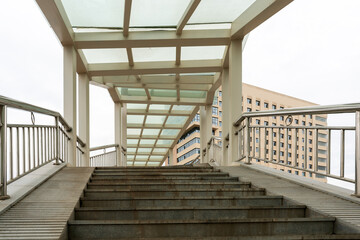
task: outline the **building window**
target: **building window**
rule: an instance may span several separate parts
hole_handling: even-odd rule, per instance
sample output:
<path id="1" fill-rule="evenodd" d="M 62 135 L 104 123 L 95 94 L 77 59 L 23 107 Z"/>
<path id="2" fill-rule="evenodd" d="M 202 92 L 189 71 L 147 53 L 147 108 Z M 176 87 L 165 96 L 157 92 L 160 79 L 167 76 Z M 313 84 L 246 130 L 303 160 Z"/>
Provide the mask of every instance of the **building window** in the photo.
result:
<path id="1" fill-rule="evenodd" d="M 181 152 L 182 151 L 196 143 L 200 143 L 200 138 L 194 138 L 192 139 L 188 142 L 181 146 L 177 149 L 177 153 Z"/>
<path id="2" fill-rule="evenodd" d="M 260 101 L 258 100 L 256 100 L 256 106 L 260 106 Z"/>
<path id="3" fill-rule="evenodd" d="M 247 112 L 251 112 L 253 110 L 251 108 L 247 108 Z"/>
<path id="4" fill-rule="evenodd" d="M 222 131 L 219 131 L 219 136 L 222 137 Z"/>
<path id="5" fill-rule="evenodd" d="M 284 152 L 282 151 L 280 151 L 280 156 L 284 156 Z"/>
<path id="6" fill-rule="evenodd" d="M 321 117 L 319 116 L 315 116 L 315 119 L 322 122 L 326 122 L 326 118 Z"/>
<path id="7" fill-rule="evenodd" d="M 217 105 L 218 103 L 218 97 L 215 96 L 213 100 L 213 105 Z"/>
<path id="8" fill-rule="evenodd" d="M 212 115 L 218 115 L 218 108 L 216 107 L 212 107 Z"/>
<path id="9" fill-rule="evenodd" d="M 284 139 L 284 134 L 282 132 L 280 135 L 281 140 L 282 139 Z"/>
<path id="10" fill-rule="evenodd" d="M 288 157 L 291 157 L 291 153 L 288 153 Z"/>
<path id="11" fill-rule="evenodd" d="M 280 147 L 284 147 L 284 143 L 281 142 L 280 145 Z"/>
<path id="12" fill-rule="evenodd" d="M 191 123 L 194 122 L 200 122 L 200 116 L 201 115 L 197 114 L 196 115 L 191 122 Z"/>
<path id="13" fill-rule="evenodd" d="M 219 101 L 219 106 L 222 106 L 222 101 Z"/>
<path id="14" fill-rule="evenodd" d="M 212 124 L 216 126 L 218 126 L 218 118 L 214 117 L 212 117 Z"/>
<path id="15" fill-rule="evenodd" d="M 280 116 L 280 120 L 283 121 L 284 121 L 284 116 Z"/>
<path id="16" fill-rule="evenodd" d="M 312 126 L 312 123 L 310 121 L 309 126 Z"/>
<path id="17" fill-rule="evenodd" d="M 284 109 L 284 107 L 282 106 L 280 106 L 280 109 Z"/>
<path id="18" fill-rule="evenodd" d="M 304 121 L 302 121 L 302 125 L 305 126 L 306 124 L 306 122 Z"/>
<path id="19" fill-rule="evenodd" d="M 252 103 L 252 99 L 251 98 L 247 98 L 247 103 L 250 104 Z"/>
<path id="20" fill-rule="evenodd" d="M 309 139 L 309 144 L 312 144 L 312 139 Z"/>
<path id="21" fill-rule="evenodd" d="M 276 110 L 274 109 L 276 109 L 276 105 L 274 104 L 272 105 L 272 109 Z"/>
<path id="22" fill-rule="evenodd" d="M 295 171 L 295 175 L 299 175 L 299 171 Z"/>
<path id="23" fill-rule="evenodd" d="M 264 121 L 264 125 L 267 126 L 269 125 L 269 122 L 268 121 Z"/>
<path id="24" fill-rule="evenodd" d="M 312 148 L 310 146 L 309 151 L 310 152 L 312 152 Z"/>
<path id="25" fill-rule="evenodd" d="M 312 136 L 312 131 L 309 131 L 309 135 Z"/>
<path id="26" fill-rule="evenodd" d="M 222 121 L 219 121 L 219 126 L 222 126 Z"/>
<path id="27" fill-rule="evenodd" d="M 272 123 L 272 126 L 276 126 L 276 123 Z"/>
<path id="28" fill-rule="evenodd" d="M 261 120 L 257 119 L 255 121 L 257 125 L 260 125 L 260 121 Z"/>
<path id="29" fill-rule="evenodd" d="M 266 102 L 264 102 L 264 108 L 268 108 L 269 106 L 270 105 Z"/>
<path id="30" fill-rule="evenodd" d="M 219 96 L 222 96 L 222 91 L 219 91 Z"/>
<path id="31" fill-rule="evenodd" d="M 200 154 L 200 149 L 198 148 L 196 148 L 192 150 L 177 158 L 177 162 L 179 162 L 195 154 Z"/>
<path id="32" fill-rule="evenodd" d="M 288 148 L 291 149 L 292 145 L 290 144 L 288 144 Z"/>
<path id="33" fill-rule="evenodd" d="M 299 120 L 297 119 L 295 119 L 295 124 L 299 124 Z"/>
<path id="34" fill-rule="evenodd" d="M 222 111 L 219 111 L 219 116 L 222 117 Z"/>
<path id="35" fill-rule="evenodd" d="M 306 176 L 306 172 L 302 172 L 302 176 L 306 177 L 304 176 Z"/>
<path id="36" fill-rule="evenodd" d="M 256 143 L 259 143 L 259 138 L 256 138 Z"/>
<path id="37" fill-rule="evenodd" d="M 309 115 L 309 118 L 312 119 L 313 118 L 312 115 Z"/>
<path id="38" fill-rule="evenodd" d="M 312 169 L 313 165 L 312 167 L 312 164 L 309 164 L 309 169 Z"/>

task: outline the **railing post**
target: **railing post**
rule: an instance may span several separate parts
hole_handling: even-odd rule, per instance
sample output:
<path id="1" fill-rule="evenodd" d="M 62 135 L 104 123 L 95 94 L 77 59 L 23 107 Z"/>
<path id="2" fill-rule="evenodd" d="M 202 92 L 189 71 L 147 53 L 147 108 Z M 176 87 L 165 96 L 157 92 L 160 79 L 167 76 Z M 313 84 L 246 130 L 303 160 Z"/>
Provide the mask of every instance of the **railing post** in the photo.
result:
<path id="1" fill-rule="evenodd" d="M 59 130 L 60 132 L 59 123 L 59 117 L 55 117 L 56 134 L 55 139 L 55 161 L 56 159 L 55 165 L 59 165 L 60 164 L 59 159 L 59 154 L 60 148 L 59 143 L 60 145 L 60 141 L 59 139 L 60 135 Z"/>
<path id="2" fill-rule="evenodd" d="M 360 197 L 360 111 L 357 111 L 355 115 L 355 128 L 356 126 L 355 135 L 355 177 L 355 195 L 358 197 Z"/>
<path id="3" fill-rule="evenodd" d="M 7 117 L 6 115 L 7 111 L 7 107 L 4 105 L 0 105 L 1 129 L 0 127 L 0 181 L 0 200 L 2 200 L 10 198 L 7 194 L 7 133 Z"/>
<path id="4" fill-rule="evenodd" d="M 249 119 L 247 116 L 245 119 L 245 132 L 244 136 L 245 154 L 245 163 L 247 164 L 251 164 L 250 153 L 250 137 L 249 124 Z"/>

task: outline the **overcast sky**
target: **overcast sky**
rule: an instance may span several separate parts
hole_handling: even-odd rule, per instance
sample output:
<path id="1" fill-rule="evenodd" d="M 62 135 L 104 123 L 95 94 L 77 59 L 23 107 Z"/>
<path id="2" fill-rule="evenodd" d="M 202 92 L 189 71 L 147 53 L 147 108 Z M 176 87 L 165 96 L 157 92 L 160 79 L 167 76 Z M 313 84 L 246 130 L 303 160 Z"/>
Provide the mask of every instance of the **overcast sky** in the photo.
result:
<path id="1" fill-rule="evenodd" d="M 296 0 L 252 32 L 248 40 L 243 57 L 243 81 L 248 83 L 320 104 L 330 104 L 360 102 L 360 17 L 359 13 L 360 5 L 360 0 Z M 0 7 L 0 69 L 1 73 L 0 82 L 0 94 L 12 98 L 57 111 L 63 113 L 62 47 L 34 0 L 2 0 Z M 90 92 L 91 102 L 91 146 L 113 143 L 113 104 L 106 90 L 91 86 Z"/>

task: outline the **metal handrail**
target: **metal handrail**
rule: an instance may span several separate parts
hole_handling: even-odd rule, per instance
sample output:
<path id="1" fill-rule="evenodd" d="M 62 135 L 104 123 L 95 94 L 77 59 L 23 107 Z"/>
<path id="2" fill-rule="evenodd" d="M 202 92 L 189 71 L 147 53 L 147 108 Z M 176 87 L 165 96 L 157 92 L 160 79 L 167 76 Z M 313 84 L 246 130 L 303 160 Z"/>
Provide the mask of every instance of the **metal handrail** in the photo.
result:
<path id="1" fill-rule="evenodd" d="M 244 112 L 240 118 L 235 122 L 233 124 L 234 126 L 238 126 L 245 118 L 257 117 L 278 116 L 291 115 L 314 114 L 323 114 L 346 113 L 352 113 L 360 110 L 360 103 L 352 103 L 350 104 L 343 104 L 331 105 L 315 106 L 305 107 L 293 108 L 273 110 L 269 110 L 252 112 Z"/>
<path id="2" fill-rule="evenodd" d="M 47 109 L 33 105 L 23 102 L 0 95 L 0 105 L 5 105 L 9 107 L 25 110 L 27 111 L 39 113 L 52 116 L 54 117 L 58 117 L 61 124 L 65 127 L 66 131 L 70 132 L 72 129 L 70 126 L 62 116 L 60 113 Z"/>
<path id="3" fill-rule="evenodd" d="M 120 146 L 117 144 L 110 144 L 108 145 L 104 145 L 90 148 L 90 149 L 88 150 L 93 151 L 104 149 L 115 147 L 116 148 Z"/>

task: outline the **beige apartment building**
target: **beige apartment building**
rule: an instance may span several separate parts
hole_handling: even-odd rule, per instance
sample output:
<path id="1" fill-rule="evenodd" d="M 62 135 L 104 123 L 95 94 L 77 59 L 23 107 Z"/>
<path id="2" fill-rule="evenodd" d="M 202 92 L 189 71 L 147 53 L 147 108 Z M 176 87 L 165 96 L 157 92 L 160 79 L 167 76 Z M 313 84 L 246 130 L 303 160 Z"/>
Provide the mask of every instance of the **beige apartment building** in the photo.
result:
<path id="1" fill-rule="evenodd" d="M 283 129 L 279 131 L 278 126 L 284 126 L 289 124 L 289 118 L 286 124 L 287 116 L 279 116 L 277 117 L 269 117 L 253 118 L 250 124 L 254 127 L 250 135 L 250 149 L 253 163 L 265 165 L 283 171 L 326 182 L 326 178 L 318 174 L 313 174 L 302 169 L 314 170 L 314 153 L 316 147 L 318 152 L 318 171 L 326 173 L 327 139 L 327 132 L 318 130 L 315 135 L 315 130 L 311 129 L 294 129 L 287 132 Z M 248 112 L 310 106 L 317 104 L 251 85 L 243 83 L 243 93 L 242 110 Z M 173 162 L 166 162 L 166 165 L 183 165 L 195 159 L 200 153 L 200 117 L 198 113 L 188 127 L 186 132 L 179 140 L 173 151 Z M 212 128 L 213 136 L 222 138 L 222 93 L 221 86 L 215 94 L 212 109 Z M 316 126 L 326 126 L 327 122 L 326 115 L 301 115 L 299 116 L 292 116 L 292 121 L 291 126 L 307 127 Z M 315 147 L 314 136 L 317 135 L 318 143 Z M 269 159 L 280 164 L 280 165 L 272 163 Z M 290 168 L 286 165 L 294 166 L 296 168 Z"/>

